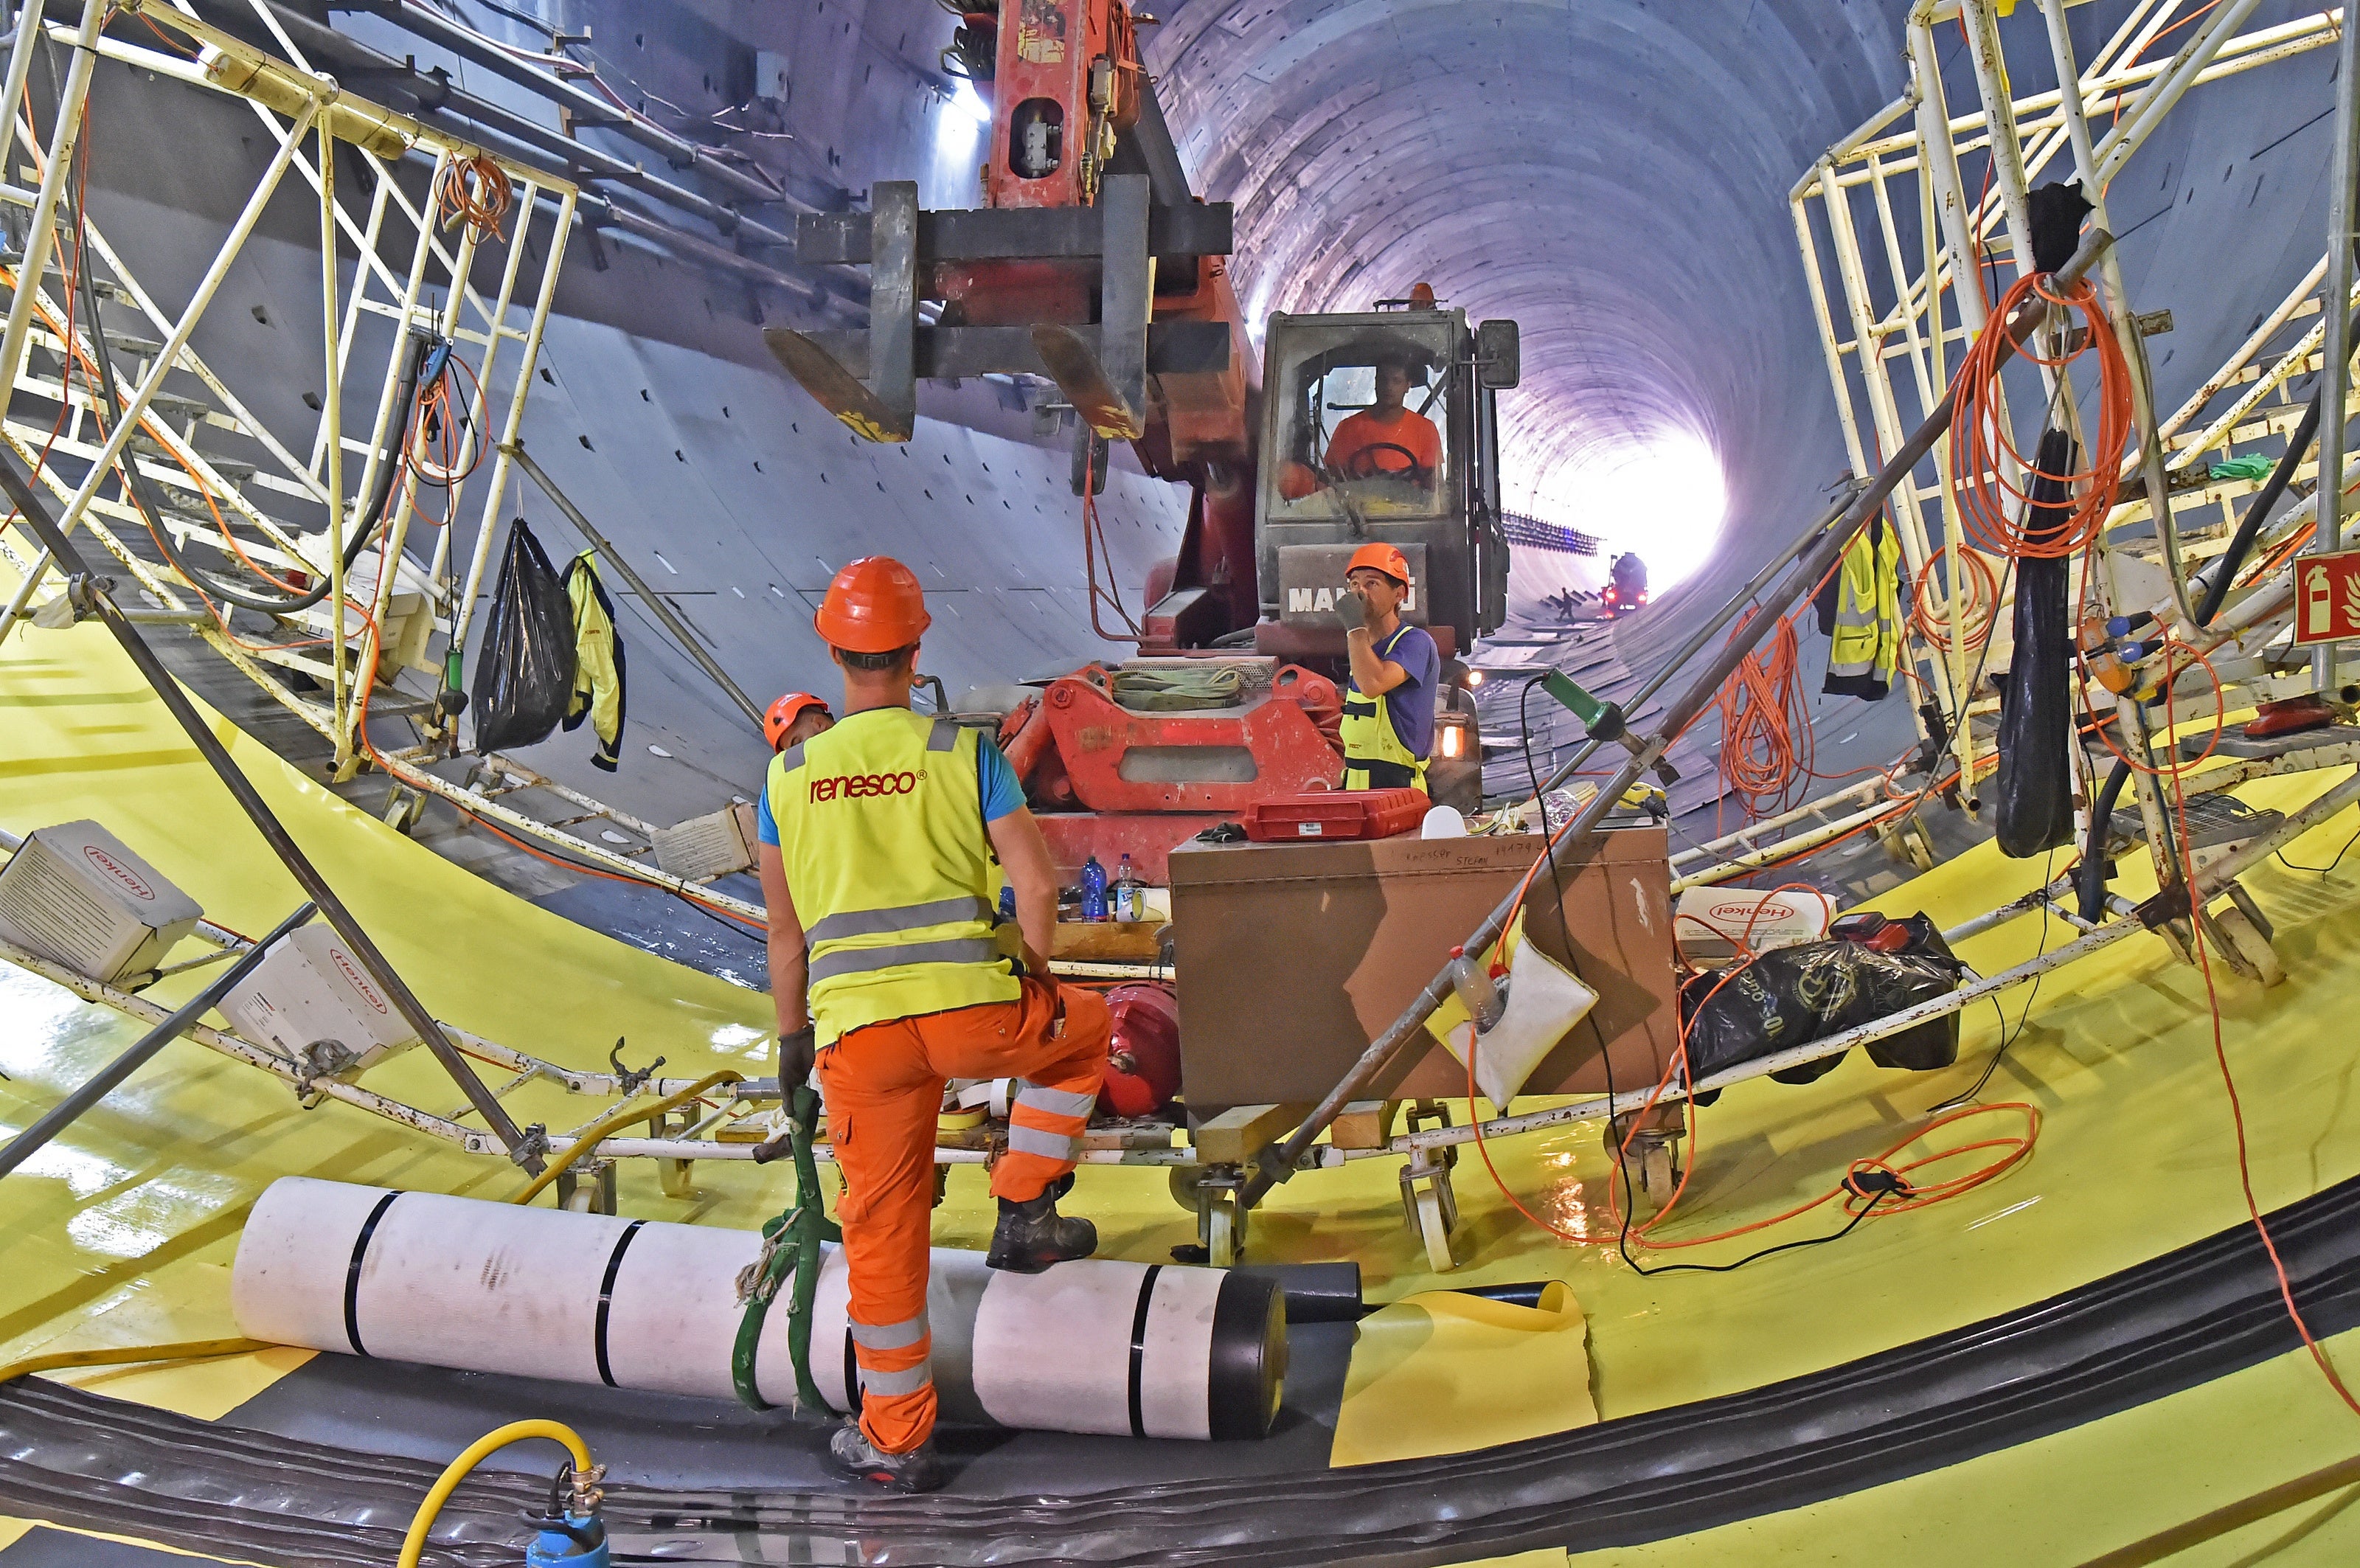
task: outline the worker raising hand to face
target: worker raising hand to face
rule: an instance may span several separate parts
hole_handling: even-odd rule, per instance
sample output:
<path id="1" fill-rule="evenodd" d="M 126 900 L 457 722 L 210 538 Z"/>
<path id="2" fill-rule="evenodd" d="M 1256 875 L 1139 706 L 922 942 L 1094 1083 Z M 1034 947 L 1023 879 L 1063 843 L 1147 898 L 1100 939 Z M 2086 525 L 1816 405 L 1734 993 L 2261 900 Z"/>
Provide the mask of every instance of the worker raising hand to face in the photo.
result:
<path id="1" fill-rule="evenodd" d="M 1348 565 L 1347 586 L 1359 603 L 1361 623 L 1347 630 L 1347 648 L 1351 677 L 1338 734 L 1345 753 L 1344 789 L 1426 787 L 1426 772 L 1433 740 L 1440 656 L 1431 634 L 1400 619 L 1411 591 L 1410 570 L 1402 551 L 1388 543 L 1371 543 L 1358 548 Z"/>

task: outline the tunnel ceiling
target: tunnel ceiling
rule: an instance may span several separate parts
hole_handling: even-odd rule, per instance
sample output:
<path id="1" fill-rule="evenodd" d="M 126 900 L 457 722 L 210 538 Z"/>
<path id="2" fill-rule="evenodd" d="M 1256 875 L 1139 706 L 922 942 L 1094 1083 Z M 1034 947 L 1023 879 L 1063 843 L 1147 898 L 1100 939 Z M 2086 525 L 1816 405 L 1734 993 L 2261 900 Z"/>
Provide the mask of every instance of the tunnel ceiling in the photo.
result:
<path id="1" fill-rule="evenodd" d="M 1511 503 L 1594 446 L 1675 430 L 1699 433 L 1723 456 L 1734 518 L 1765 506 L 1787 517 L 1842 466 L 1787 209 L 1787 189 L 1830 141 L 1897 94 L 1907 81 L 1894 0 L 1185 0 L 1150 34 L 1147 60 L 1185 159 L 1207 197 L 1238 204 L 1238 291 L 1254 320 L 1268 311 L 1362 309 L 1422 280 L 1474 317 L 1513 316 L 1523 323 L 1524 385 L 1502 400 Z"/>

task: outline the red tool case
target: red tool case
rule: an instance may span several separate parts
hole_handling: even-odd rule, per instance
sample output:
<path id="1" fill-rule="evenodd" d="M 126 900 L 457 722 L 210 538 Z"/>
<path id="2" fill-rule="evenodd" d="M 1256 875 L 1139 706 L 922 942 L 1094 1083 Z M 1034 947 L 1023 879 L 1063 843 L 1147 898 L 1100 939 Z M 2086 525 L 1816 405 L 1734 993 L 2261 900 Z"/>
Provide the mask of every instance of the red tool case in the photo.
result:
<path id="1" fill-rule="evenodd" d="M 1279 795 L 1251 803 L 1241 814 L 1241 824 L 1249 839 L 1258 842 L 1294 841 L 1304 839 L 1349 840 L 1387 839 L 1418 829 L 1431 804 L 1426 794 L 1412 787 L 1360 791 L 1327 790 Z"/>

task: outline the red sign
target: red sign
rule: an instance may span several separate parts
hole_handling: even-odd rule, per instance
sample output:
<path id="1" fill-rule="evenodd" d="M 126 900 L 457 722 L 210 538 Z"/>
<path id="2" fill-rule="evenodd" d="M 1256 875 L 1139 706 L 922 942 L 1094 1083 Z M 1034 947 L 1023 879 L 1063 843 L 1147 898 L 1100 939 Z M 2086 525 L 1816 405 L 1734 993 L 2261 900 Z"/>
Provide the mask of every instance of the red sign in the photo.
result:
<path id="1" fill-rule="evenodd" d="M 2293 641 L 2300 646 L 2360 638 L 2360 549 L 2332 554 L 2299 556 L 2295 562 L 2296 613 Z"/>

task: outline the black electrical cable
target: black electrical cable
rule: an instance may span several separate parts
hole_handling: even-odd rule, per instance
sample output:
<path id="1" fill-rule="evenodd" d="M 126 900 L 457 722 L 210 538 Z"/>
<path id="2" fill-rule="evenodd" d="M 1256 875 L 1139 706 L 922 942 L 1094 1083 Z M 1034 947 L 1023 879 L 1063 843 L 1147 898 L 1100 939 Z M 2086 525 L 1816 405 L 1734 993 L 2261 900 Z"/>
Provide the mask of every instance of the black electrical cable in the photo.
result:
<path id="1" fill-rule="evenodd" d="M 2289 870 L 2325 875 L 2332 872 L 2356 843 L 2360 843 L 2360 831 L 2355 832 L 2326 867 L 2316 867 L 2299 864 L 2287 860 L 2282 851 L 2275 851 L 2275 857 Z"/>
<path id="2" fill-rule="evenodd" d="M 1995 993 L 1991 998 L 2001 1030 L 2001 1041 L 1973 1085 L 1963 1093 L 1946 1100 L 1928 1109 L 1930 1113 L 1940 1113 L 1964 1105 L 1976 1100 L 2011 1047 L 2021 1036 L 2036 1003 L 2044 974 L 2036 976 L 2025 1004 L 2013 1029 L 2008 1026 L 2006 1017 Z M 2042 918 L 2041 934 L 2037 947 L 2036 959 L 2045 956 L 2047 940 L 2049 933 L 2050 911 L 2045 903 L 2040 907 Z M 2055 879 L 2050 873 L 2055 851 L 2052 847 L 2044 866 L 2044 891 Z"/>

